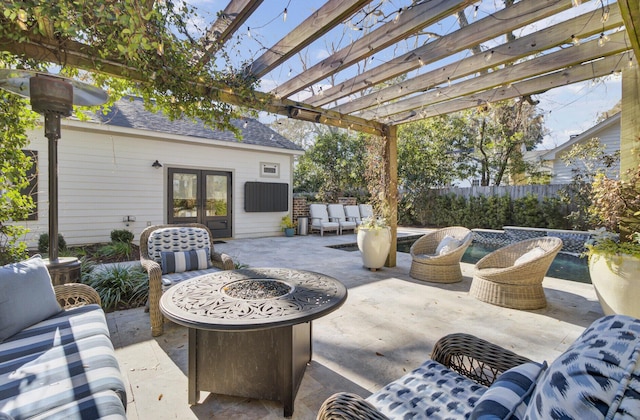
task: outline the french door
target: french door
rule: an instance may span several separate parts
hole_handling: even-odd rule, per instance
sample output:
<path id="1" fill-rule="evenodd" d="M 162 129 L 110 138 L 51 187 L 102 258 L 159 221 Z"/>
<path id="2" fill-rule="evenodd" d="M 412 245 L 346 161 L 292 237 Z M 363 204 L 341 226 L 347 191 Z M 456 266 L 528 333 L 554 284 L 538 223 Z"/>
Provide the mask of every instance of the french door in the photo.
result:
<path id="1" fill-rule="evenodd" d="M 228 238 L 232 236 L 232 189 L 231 185 L 232 177 L 230 172 L 173 168 L 168 168 L 168 223 L 172 224 L 181 223 L 200 223 L 206 225 L 211 231 L 214 238 Z"/>

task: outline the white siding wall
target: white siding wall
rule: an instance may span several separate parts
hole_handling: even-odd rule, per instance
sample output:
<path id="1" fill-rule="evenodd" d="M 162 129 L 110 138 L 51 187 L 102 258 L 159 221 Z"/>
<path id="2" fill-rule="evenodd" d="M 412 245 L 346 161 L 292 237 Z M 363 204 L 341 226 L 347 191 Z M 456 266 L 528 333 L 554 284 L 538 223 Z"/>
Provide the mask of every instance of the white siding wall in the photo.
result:
<path id="1" fill-rule="evenodd" d="M 601 143 L 605 145 L 605 151 L 607 154 L 611 154 L 620 149 L 620 124 L 612 124 L 600 131 L 593 134 L 590 138 L 594 137 L 598 137 Z M 553 173 L 554 175 L 551 184 L 567 184 L 571 182 L 573 174 L 571 170 L 579 165 L 568 167 L 562 160 L 560 156 L 567 152 L 561 152 L 553 162 Z M 608 176 L 614 177 L 618 177 L 619 173 L 619 163 L 613 166 Z"/>
<path id="2" fill-rule="evenodd" d="M 233 203 L 233 237 L 242 238 L 281 235 L 280 219 L 287 212 L 244 213 L 244 183 L 250 181 L 289 183 L 291 198 L 292 176 L 292 156 L 289 151 L 263 148 L 259 150 L 246 145 L 232 147 L 209 140 L 181 136 L 166 140 L 150 137 L 148 132 L 100 126 L 100 131 L 93 129 L 93 124 L 73 122 L 71 126 L 64 124 L 58 148 L 59 230 L 69 245 L 109 242 L 111 230 L 128 229 L 134 233 L 136 243 L 141 232 L 147 225 L 166 223 L 167 169 L 171 167 L 227 171 L 232 173 Z M 48 157 L 47 140 L 40 127 L 28 135 L 31 141 L 30 149 L 38 150 L 39 167 L 38 194 L 38 220 L 24 223 L 32 230 L 26 239 L 30 247 L 36 247 L 39 235 L 48 231 Z M 280 178 L 260 178 L 260 162 L 271 162 L 280 164 Z M 124 216 L 134 216 L 137 221 L 127 224 L 122 221 Z M 150 165 L 157 159 L 164 166 L 158 170 Z M 163 133 L 151 133 L 158 136 Z"/>

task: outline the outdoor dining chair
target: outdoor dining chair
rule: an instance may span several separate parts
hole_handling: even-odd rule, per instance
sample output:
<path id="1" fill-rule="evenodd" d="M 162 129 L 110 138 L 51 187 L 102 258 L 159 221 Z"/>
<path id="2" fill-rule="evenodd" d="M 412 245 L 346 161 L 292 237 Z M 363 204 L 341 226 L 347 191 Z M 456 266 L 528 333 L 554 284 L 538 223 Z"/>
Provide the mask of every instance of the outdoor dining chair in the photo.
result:
<path id="1" fill-rule="evenodd" d="M 475 270 L 469 294 L 482 301 L 496 305 L 516 309 L 540 309 L 547 305 L 542 283 L 545 275 L 557 253 L 561 250 L 563 243 L 561 239 L 556 237 L 543 237 L 525 240 L 500 248 L 485 256 L 476 263 Z"/>
<path id="2" fill-rule="evenodd" d="M 464 227 L 447 227 L 427 234 L 417 240 L 411 247 L 410 252 L 412 259 L 410 276 L 419 280 L 441 283 L 453 283 L 463 280 L 460 265 L 461 258 L 472 241 L 473 235 L 471 231 Z"/>

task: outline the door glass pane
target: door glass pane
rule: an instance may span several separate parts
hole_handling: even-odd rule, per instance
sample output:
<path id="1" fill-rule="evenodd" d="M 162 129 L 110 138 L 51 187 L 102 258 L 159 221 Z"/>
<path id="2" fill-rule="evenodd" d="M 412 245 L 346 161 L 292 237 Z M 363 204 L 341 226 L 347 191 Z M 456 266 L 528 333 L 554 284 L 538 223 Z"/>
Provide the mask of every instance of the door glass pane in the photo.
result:
<path id="1" fill-rule="evenodd" d="M 177 173 L 173 173 L 173 217 L 197 217 L 197 174 Z"/>
<path id="2" fill-rule="evenodd" d="M 227 177 L 219 175 L 206 175 L 206 216 L 227 216 Z"/>

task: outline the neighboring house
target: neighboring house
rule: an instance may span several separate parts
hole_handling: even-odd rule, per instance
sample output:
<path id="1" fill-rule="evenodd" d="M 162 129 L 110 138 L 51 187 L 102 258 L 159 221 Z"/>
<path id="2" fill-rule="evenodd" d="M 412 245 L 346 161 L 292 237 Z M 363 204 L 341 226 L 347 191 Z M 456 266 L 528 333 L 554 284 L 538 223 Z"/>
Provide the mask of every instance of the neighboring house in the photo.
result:
<path id="1" fill-rule="evenodd" d="M 231 132 L 214 131 L 199 123 L 185 120 L 171 121 L 163 115 L 144 110 L 142 101 L 125 99 L 118 102 L 108 115 L 98 115 L 94 121 L 85 122 L 70 118 L 62 120 L 62 133 L 58 148 L 59 230 L 69 246 L 110 241 L 110 232 L 115 229 L 127 229 L 133 232 L 137 241 L 142 230 L 149 225 L 172 223 L 197 222 L 208 225 L 216 238 L 242 238 L 272 236 L 280 233 L 280 219 L 292 209 L 293 164 L 295 156 L 303 154 L 302 149 L 258 121 L 248 118 L 233 122 L 242 131 L 243 139 L 238 141 Z M 29 149 L 37 154 L 37 219 L 24 222 L 31 232 L 26 239 L 29 247 L 36 247 L 39 234 L 48 232 L 48 145 L 41 126 L 29 133 L 30 144 Z"/>
<path id="2" fill-rule="evenodd" d="M 612 154 L 620 149 L 620 120 L 621 114 L 617 113 L 580 134 L 572 136 L 569 141 L 539 156 L 539 157 L 547 166 L 551 167 L 552 173 L 552 177 L 551 184 L 567 184 L 571 182 L 573 175 L 573 170 L 578 168 L 575 166 L 567 166 L 562 158 L 573 146 L 579 143 L 583 143 L 593 138 L 598 138 L 605 147 L 605 153 Z M 612 167 L 607 175 L 613 177 L 619 176 L 619 162 Z"/>

